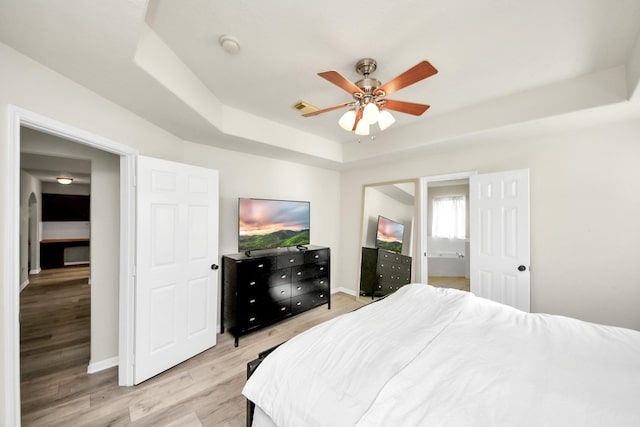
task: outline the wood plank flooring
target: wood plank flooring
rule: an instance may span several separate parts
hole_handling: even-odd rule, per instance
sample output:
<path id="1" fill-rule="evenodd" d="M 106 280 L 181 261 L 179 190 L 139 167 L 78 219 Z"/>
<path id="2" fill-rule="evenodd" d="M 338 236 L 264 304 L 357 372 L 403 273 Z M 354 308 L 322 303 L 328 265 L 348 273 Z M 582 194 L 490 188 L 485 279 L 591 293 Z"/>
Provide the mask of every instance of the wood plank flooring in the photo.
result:
<path id="1" fill-rule="evenodd" d="M 60 295 L 53 291 L 54 285 L 43 280 L 43 293 L 48 302 L 25 293 L 34 285 L 34 280 L 23 292 L 23 323 L 25 356 L 22 368 L 22 422 L 24 426 L 244 426 L 246 402 L 241 393 L 246 377 L 246 363 L 256 357 L 259 352 L 278 344 L 315 325 L 366 304 L 368 300 L 357 301 L 354 297 L 340 293 L 332 295 L 332 309 L 320 307 L 241 338 L 239 348 L 235 347 L 231 334 L 219 334 L 217 346 L 135 387 L 118 387 L 117 382 L 117 367 L 90 375 L 86 373 L 89 355 L 86 334 L 80 326 L 76 337 L 68 328 L 63 332 L 48 331 L 45 325 L 56 326 L 66 322 L 52 317 L 38 326 L 27 326 L 26 312 L 38 313 L 53 302 L 61 306 L 66 298 L 83 304 L 89 307 L 82 295 L 87 287 L 85 280 L 67 278 L 66 285 L 60 285 Z M 58 360 L 62 362 L 56 367 L 36 361 L 38 352 L 35 347 L 46 349 L 43 360 Z M 77 317 L 79 326 L 89 314 L 69 313 L 72 309 L 58 311 L 63 318 Z M 58 335 L 61 342 L 69 342 L 69 348 L 63 349 L 47 343 L 48 336 L 52 340 Z M 72 293 L 70 282 L 75 280 L 78 294 Z M 70 274 L 71 270 L 62 268 L 60 273 Z M 80 358 L 81 348 L 86 348 L 86 354 Z M 35 293 L 40 286 L 35 286 L 31 292 Z M 55 272 L 50 280 L 55 283 Z"/>
<path id="2" fill-rule="evenodd" d="M 462 277 L 429 276 L 428 283 L 433 286 L 440 287 L 452 288 L 469 292 L 470 290 L 470 279 Z"/>

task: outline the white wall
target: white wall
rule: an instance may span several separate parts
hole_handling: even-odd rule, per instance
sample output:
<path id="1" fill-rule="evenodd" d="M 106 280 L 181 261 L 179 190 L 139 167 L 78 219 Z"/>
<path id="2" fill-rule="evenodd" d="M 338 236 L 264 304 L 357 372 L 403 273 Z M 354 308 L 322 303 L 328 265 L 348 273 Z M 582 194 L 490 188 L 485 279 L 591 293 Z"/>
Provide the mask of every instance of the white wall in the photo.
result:
<path id="1" fill-rule="evenodd" d="M 8 140 L 7 105 L 12 104 L 138 150 L 141 154 L 216 169 L 220 171 L 220 254 L 237 252 L 237 197 L 257 197 L 310 200 L 311 204 L 311 244 L 331 246 L 333 260 L 340 259 L 340 231 L 335 225 L 339 223 L 340 181 L 338 172 L 224 150 L 180 140 L 136 115 L 100 97 L 83 87 L 38 64 L 4 45 L 0 45 L 0 159 L 8 159 L 10 151 Z M 96 363 L 117 355 L 117 325 L 114 321 L 117 308 L 113 300 L 116 294 L 112 293 L 107 301 L 97 300 L 91 301 L 108 320 L 101 326 L 112 334 L 103 340 L 104 347 L 92 349 L 92 362 Z M 92 230 L 92 239 L 103 239 L 105 251 L 110 260 L 118 256 L 117 234 L 100 236 L 97 230 Z M 340 262 L 334 261 L 331 268 L 332 287 L 349 286 L 340 272 Z M 6 392 L 5 370 L 0 370 L 0 413 L 4 413 Z M 100 271 L 96 266 L 92 273 L 92 282 L 109 280 L 111 272 Z M 4 342 L 6 329 L 5 318 L 0 317 L 0 341 Z M 3 246 L 0 253 L 0 271 L 7 268 Z M 0 188 L 0 199 L 6 200 L 8 192 L 6 186 Z M 6 224 L 5 212 L 0 209 L 0 223 Z M 9 231 L 3 227 L 0 238 L 9 237 Z M 0 305 L 11 304 L 0 293 Z M 0 363 L 5 366 L 5 353 L 0 351 Z M 98 258 L 92 253 L 92 265 Z M 3 282 L 1 286 L 16 286 Z M 92 211 L 100 208 L 92 204 Z M 92 202 L 97 192 L 94 187 Z"/>
<path id="2" fill-rule="evenodd" d="M 637 190 L 640 179 L 640 169 L 637 165 L 640 154 L 640 123 L 636 121 L 586 128 L 582 130 L 523 140 L 458 143 L 453 146 L 437 146 L 421 155 L 381 167 L 364 168 L 343 173 L 341 196 L 342 272 L 347 283 L 357 282 L 360 220 L 357 212 L 361 203 L 362 185 L 367 183 L 455 173 L 476 170 L 480 173 L 530 167 L 531 208 L 531 310 L 572 316 L 589 321 L 640 329 L 640 261 L 640 197 Z"/>
<path id="3" fill-rule="evenodd" d="M 42 204 L 41 191 L 41 183 L 37 178 L 21 170 L 20 177 L 20 272 L 20 285 L 23 289 L 28 282 L 28 255 L 29 212 L 29 198 L 33 193 L 40 208 Z M 41 217 L 41 209 L 37 208 L 35 213 L 35 217 L 31 220 L 40 225 Z M 39 269 L 39 258 L 35 257 L 37 259 L 32 259 L 32 269 Z M 32 245 L 39 245 L 40 238 L 37 235 L 32 237 Z M 40 254 L 38 250 L 33 252 Z M 39 230 L 38 226 L 35 230 Z"/>

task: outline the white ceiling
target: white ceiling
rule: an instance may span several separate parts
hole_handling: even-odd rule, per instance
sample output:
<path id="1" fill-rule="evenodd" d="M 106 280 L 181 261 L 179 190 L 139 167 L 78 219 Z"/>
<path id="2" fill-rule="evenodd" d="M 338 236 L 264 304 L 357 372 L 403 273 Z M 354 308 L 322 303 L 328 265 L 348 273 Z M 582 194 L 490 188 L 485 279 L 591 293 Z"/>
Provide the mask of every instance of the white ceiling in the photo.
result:
<path id="1" fill-rule="evenodd" d="M 254 1 L 185 0 L 93 0 L 0 0 L 0 41 L 153 122 L 185 140 L 336 168 L 385 161 L 436 143 L 471 138 L 518 136 L 518 130 L 529 133 L 640 116 L 637 92 L 640 58 L 640 0 L 554 0 L 522 1 L 498 0 L 371 0 L 365 3 L 344 1 L 306 2 L 291 0 Z M 359 78 L 353 67 L 360 58 L 372 57 L 379 62 L 374 76 L 384 83 L 424 59 L 432 63 L 440 73 L 393 94 L 390 98 L 432 105 L 421 118 L 395 113 L 397 122 L 391 129 L 362 140 L 338 127 L 339 110 L 304 119 L 291 105 L 302 99 L 323 108 L 351 100 L 350 95 L 315 74 L 332 68 L 354 82 Z M 233 56 L 220 48 L 218 38 L 225 33 L 239 39 L 241 51 Z"/>

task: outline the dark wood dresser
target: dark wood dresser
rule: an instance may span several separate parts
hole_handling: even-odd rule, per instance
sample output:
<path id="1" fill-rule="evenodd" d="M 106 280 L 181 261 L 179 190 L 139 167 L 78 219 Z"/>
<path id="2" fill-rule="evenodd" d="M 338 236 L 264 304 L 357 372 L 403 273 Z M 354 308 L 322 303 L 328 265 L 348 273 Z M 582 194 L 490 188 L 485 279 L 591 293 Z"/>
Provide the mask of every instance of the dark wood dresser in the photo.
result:
<path id="1" fill-rule="evenodd" d="M 362 252 L 360 290 L 360 295 L 375 297 L 384 296 L 397 290 L 402 286 L 411 282 L 411 257 L 383 249 L 362 247 Z"/>
<path id="2" fill-rule="evenodd" d="M 222 276 L 223 286 L 221 302 L 222 308 L 221 333 L 227 329 L 235 338 L 235 345 L 238 346 L 239 336 L 326 303 L 330 309 L 330 247 L 308 246 L 307 250 L 289 249 L 251 257 L 241 253 L 222 256 Z"/>

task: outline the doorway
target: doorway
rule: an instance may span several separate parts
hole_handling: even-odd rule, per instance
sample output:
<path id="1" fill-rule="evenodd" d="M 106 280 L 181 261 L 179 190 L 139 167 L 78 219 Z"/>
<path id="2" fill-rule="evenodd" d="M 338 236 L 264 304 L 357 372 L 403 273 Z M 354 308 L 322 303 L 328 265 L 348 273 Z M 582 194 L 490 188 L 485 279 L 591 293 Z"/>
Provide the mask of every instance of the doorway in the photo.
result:
<path id="1" fill-rule="evenodd" d="M 469 178 L 428 182 L 427 197 L 427 253 L 428 283 L 434 286 L 452 288 L 466 291 L 470 291 L 470 261 L 469 238 Z"/>
<path id="2" fill-rule="evenodd" d="M 132 274 L 136 240 L 131 237 L 135 234 L 134 177 L 136 151 L 126 146 L 23 109 L 8 105 L 8 155 L 4 163 L 4 179 L 1 185 L 5 185 L 6 202 L 3 207 L 7 220 L 6 234 L 7 238 L 3 243 L 6 263 L 9 267 L 4 273 L 5 317 L 4 343 L 5 353 L 4 361 L 6 408 L 4 420 L 7 425 L 20 425 L 19 326 L 20 244 L 20 217 L 19 213 L 21 129 L 28 128 L 61 138 L 108 153 L 117 155 L 120 168 L 118 180 L 120 210 L 117 216 L 119 222 L 119 243 L 116 256 L 119 261 L 119 267 L 116 272 L 116 281 L 118 290 L 116 315 L 118 326 L 117 342 L 118 354 L 113 360 L 98 361 L 93 369 L 100 370 L 110 366 L 118 366 L 119 385 L 131 385 L 133 381 L 132 355 L 133 351 L 133 329 L 132 310 L 134 281 Z"/>
<path id="3" fill-rule="evenodd" d="M 420 273 L 421 281 L 437 287 L 453 288 L 466 291 L 470 291 L 470 266 L 469 201 L 469 178 L 477 172 L 458 173 L 420 178 L 420 242 L 421 246 Z"/>
<path id="4" fill-rule="evenodd" d="M 91 181 L 91 160 L 71 158 L 74 154 L 80 157 L 87 148 L 29 129 L 21 129 L 21 194 L 30 193 L 28 204 L 21 203 L 21 217 L 28 216 L 28 242 L 21 238 L 21 253 L 28 252 L 27 269 L 29 273 L 26 287 L 20 292 L 20 353 L 21 409 L 22 416 L 57 404 L 64 395 L 64 374 L 72 370 L 78 378 L 87 373 L 91 358 L 91 289 L 89 285 L 90 263 L 91 212 L 90 207 Z M 72 148 L 64 157 L 38 154 L 43 151 L 63 153 L 65 149 Z M 72 177 L 71 183 L 63 185 L 55 179 L 62 176 Z M 52 386 L 60 391 L 54 395 L 48 391 Z M 41 383 L 47 383 L 51 387 L 43 388 Z M 25 261 L 21 258 L 22 272 Z M 39 205 L 35 204 L 37 199 L 43 202 Z"/>

